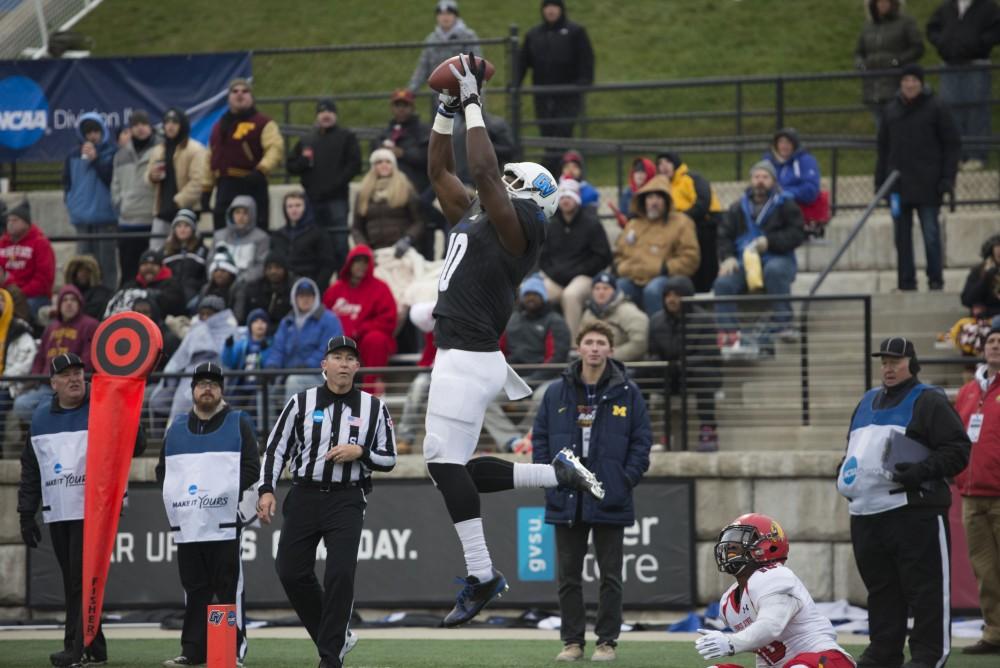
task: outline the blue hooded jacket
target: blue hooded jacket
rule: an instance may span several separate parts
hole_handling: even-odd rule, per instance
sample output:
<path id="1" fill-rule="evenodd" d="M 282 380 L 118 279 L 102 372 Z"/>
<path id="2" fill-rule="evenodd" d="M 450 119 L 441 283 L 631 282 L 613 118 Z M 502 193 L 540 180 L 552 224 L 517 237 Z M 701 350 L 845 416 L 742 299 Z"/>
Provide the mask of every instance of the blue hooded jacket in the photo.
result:
<path id="1" fill-rule="evenodd" d="M 319 289 L 312 279 L 304 277 L 296 280 L 291 289 L 292 313 L 282 318 L 274 337 L 273 344 L 264 363 L 265 368 L 305 368 L 318 369 L 326 351 L 326 347 L 330 338 L 343 334 L 342 326 L 337 316 L 323 306 Z M 295 298 L 296 290 L 306 283 L 312 288 L 316 298 L 312 310 L 307 313 L 299 311 Z"/>
<path id="2" fill-rule="evenodd" d="M 597 405 L 591 429 L 587 466 L 604 485 L 605 497 L 599 501 L 588 494 L 583 494 L 581 520 L 586 523 L 629 526 L 635 522 L 635 514 L 632 489 L 637 485 L 648 468 L 652 438 L 651 425 L 645 402 L 637 385 L 627 377 L 624 365 L 617 360 L 608 359 L 608 368 L 597 387 Z M 582 402 L 577 392 L 583 387 L 580 375 L 581 363 L 579 359 L 563 372 L 562 377 L 547 389 L 535 419 L 532 433 L 533 459 L 535 463 L 549 463 L 562 448 L 570 448 L 577 456 L 581 456 L 580 429 L 577 423 L 578 407 Z M 573 525 L 581 494 L 575 490 L 555 488 L 546 490 L 546 523 Z"/>
<path id="3" fill-rule="evenodd" d="M 782 162 L 773 151 L 768 151 L 762 157 L 772 163 L 777 174 L 777 180 L 783 192 L 800 204 L 807 205 L 815 201 L 820 192 L 820 171 L 816 159 L 807 151 L 798 147 L 797 135 L 792 140 L 796 147 L 793 153 L 787 160 Z"/>
<path id="4" fill-rule="evenodd" d="M 79 117 L 76 127 L 76 132 L 82 146 L 85 141 L 81 128 L 85 120 L 97 121 L 103 134 L 96 148 L 98 157 L 92 161 L 83 159 L 79 148 L 70 153 L 65 160 L 63 175 L 64 199 L 72 225 L 85 226 L 117 223 L 118 217 L 112 204 L 110 189 L 113 171 L 113 160 L 117 149 L 108 129 L 101 116 L 95 112 L 88 112 Z"/>

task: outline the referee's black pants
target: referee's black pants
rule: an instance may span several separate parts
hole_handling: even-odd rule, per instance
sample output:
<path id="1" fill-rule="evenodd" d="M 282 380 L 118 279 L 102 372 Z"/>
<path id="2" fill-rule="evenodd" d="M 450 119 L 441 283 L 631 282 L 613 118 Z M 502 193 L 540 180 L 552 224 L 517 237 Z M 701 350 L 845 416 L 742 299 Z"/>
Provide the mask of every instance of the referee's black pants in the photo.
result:
<path id="1" fill-rule="evenodd" d="M 219 604 L 235 604 L 237 609 L 237 657 L 242 659 L 246 653 L 244 594 L 240 539 L 230 540 L 177 543 L 177 559 L 181 583 L 185 591 L 185 612 L 181 638 L 182 655 L 199 663 L 206 661 L 207 645 L 207 606 L 215 601 Z"/>
<path id="2" fill-rule="evenodd" d="M 78 520 L 48 523 L 54 552 L 62 573 L 66 613 L 64 636 L 64 650 L 79 658 L 83 658 L 82 586 L 83 544 L 83 520 Z M 107 660 L 107 645 L 101 626 L 87 651 L 94 659 Z"/>
<path id="3" fill-rule="evenodd" d="M 325 492 L 316 487 L 293 485 L 285 499 L 282 510 L 283 520 L 276 562 L 277 571 L 288 599 L 317 647 L 320 657 L 337 668 L 342 666 L 344 648 L 354 602 L 354 580 L 366 501 L 363 489 L 356 487 L 337 487 Z M 325 572 L 322 588 L 315 574 L 316 547 L 322 537 L 327 551 Z"/>
<path id="4" fill-rule="evenodd" d="M 905 507 L 872 515 L 851 517 L 851 536 L 857 566 L 868 592 L 868 605 L 870 644 L 860 658 L 859 666 L 877 666 L 881 668 L 897 668 L 902 665 L 908 614 L 912 614 L 914 623 L 909 642 L 912 663 L 931 668 L 944 663 L 950 653 L 950 537 L 947 513 Z"/>

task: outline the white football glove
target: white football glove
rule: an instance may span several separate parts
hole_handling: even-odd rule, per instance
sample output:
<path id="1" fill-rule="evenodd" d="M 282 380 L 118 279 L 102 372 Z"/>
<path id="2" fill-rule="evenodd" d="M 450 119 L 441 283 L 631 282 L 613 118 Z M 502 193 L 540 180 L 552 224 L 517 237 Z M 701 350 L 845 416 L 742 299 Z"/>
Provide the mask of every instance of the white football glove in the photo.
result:
<path id="1" fill-rule="evenodd" d="M 481 58 L 477 60 L 473 54 L 460 54 L 460 61 L 463 67 L 461 72 L 453 64 L 449 64 L 449 68 L 459 84 L 459 96 L 463 107 L 473 103 L 482 106 L 480 93 L 486 69 L 485 60 Z"/>
<path id="2" fill-rule="evenodd" d="M 703 634 L 695 643 L 696 649 L 704 659 L 709 660 L 725 656 L 731 656 L 736 654 L 728 635 L 719 631 L 702 629 L 698 629 L 698 633 Z"/>

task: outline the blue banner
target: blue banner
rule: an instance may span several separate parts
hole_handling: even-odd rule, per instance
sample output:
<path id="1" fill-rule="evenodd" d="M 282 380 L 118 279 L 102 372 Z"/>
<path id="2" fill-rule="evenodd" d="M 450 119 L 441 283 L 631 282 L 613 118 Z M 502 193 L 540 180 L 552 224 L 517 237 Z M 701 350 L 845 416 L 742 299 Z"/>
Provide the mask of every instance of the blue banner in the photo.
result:
<path id="1" fill-rule="evenodd" d="M 540 506 L 519 507 L 517 512 L 518 560 L 518 579 L 526 581 L 554 581 L 556 573 L 556 553 L 553 526 L 544 522 L 545 506 Z"/>
<path id="2" fill-rule="evenodd" d="M 77 118 L 88 112 L 100 113 L 113 133 L 126 126 L 133 111 L 141 109 L 148 112 L 154 124 L 158 125 L 166 108 L 177 107 L 185 110 L 190 118 L 193 137 L 206 144 L 213 123 L 226 111 L 228 82 L 237 77 L 251 78 L 251 55 L 247 52 L 206 55 L 66 60 L 0 61 L 0 162 L 21 161 L 60 161 L 80 146 L 76 131 Z"/>

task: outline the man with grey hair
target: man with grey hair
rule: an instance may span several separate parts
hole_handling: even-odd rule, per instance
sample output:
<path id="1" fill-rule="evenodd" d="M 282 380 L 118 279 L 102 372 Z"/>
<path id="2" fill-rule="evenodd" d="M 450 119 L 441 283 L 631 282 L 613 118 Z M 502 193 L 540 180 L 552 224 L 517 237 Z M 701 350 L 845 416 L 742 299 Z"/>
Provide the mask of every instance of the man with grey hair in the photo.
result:
<path id="1" fill-rule="evenodd" d="M 745 252 L 750 248 L 759 256 L 762 269 L 764 292 L 774 295 L 789 295 L 797 268 L 794 250 L 805 241 L 804 223 L 801 211 L 794 199 L 785 195 L 778 186 L 775 168 L 769 160 L 761 160 L 751 168 L 749 186 L 741 198 L 730 206 L 718 229 L 719 274 L 713 286 L 716 297 L 728 297 L 748 292 L 747 269 L 744 265 Z M 724 355 L 744 354 L 754 356 L 763 348 L 767 353 L 773 350 L 770 335 L 789 326 L 792 314 L 790 304 L 785 301 L 772 302 L 773 312 L 751 339 L 743 340 L 736 317 L 736 302 L 718 302 L 716 309 L 719 330 L 718 343 Z"/>

